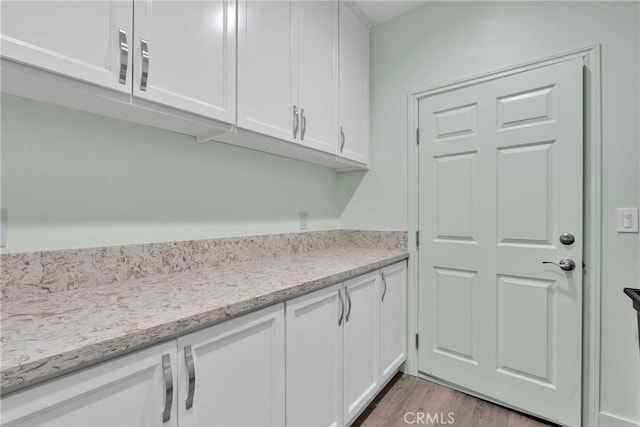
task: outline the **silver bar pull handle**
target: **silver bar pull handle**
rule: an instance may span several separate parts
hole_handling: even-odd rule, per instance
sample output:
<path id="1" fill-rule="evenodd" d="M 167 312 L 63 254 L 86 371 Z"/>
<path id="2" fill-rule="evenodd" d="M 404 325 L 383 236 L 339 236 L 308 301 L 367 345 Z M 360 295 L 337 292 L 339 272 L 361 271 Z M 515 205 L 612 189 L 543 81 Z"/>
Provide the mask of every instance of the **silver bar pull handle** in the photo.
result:
<path id="1" fill-rule="evenodd" d="M 300 109 L 301 121 L 301 142 L 302 140 L 303 142 L 306 131 L 306 119 L 303 108 Z"/>
<path id="2" fill-rule="evenodd" d="M 140 41 L 141 45 L 142 65 L 142 71 L 140 85 L 140 90 L 146 91 L 149 72 L 149 59 L 150 61 L 149 49 L 147 40 L 141 38 Z"/>
<path id="3" fill-rule="evenodd" d="M 381 276 L 383 284 L 383 293 L 381 299 L 383 302 L 387 291 L 387 284 L 384 272 L 381 272 Z"/>
<path id="4" fill-rule="evenodd" d="M 340 153 L 342 153 L 344 149 L 345 143 L 345 135 L 342 125 L 340 128 L 341 138 L 341 142 Z"/>
<path id="5" fill-rule="evenodd" d="M 297 137 L 299 126 L 299 118 L 298 113 L 297 106 L 293 105 L 293 138 L 296 139 Z"/>
<path id="6" fill-rule="evenodd" d="M 126 84 L 126 75 L 127 77 L 129 51 L 126 31 L 119 29 L 119 51 L 120 59 L 119 82 L 121 84 Z"/>
<path id="7" fill-rule="evenodd" d="M 345 322 L 348 322 L 350 317 L 351 309 L 351 301 L 350 296 L 348 292 L 348 290 L 345 286 L 344 291 L 347 298 L 348 306 L 347 313 L 345 318 Z"/>
<path id="8" fill-rule="evenodd" d="M 186 366 L 187 364 L 188 382 L 188 393 L 186 399 L 186 409 L 191 409 L 193 406 L 193 402 L 195 391 L 195 384 L 196 380 L 195 375 L 195 369 L 191 345 L 184 347 Z"/>
<path id="9" fill-rule="evenodd" d="M 341 326 L 344 318 L 344 301 L 343 299 L 341 290 L 338 290 L 338 294 L 340 305 L 340 315 L 338 323 L 338 326 Z"/>
<path id="10" fill-rule="evenodd" d="M 171 412 L 173 399 L 173 380 L 171 363 L 169 354 L 164 354 L 162 358 L 163 375 L 165 384 L 165 400 L 164 409 L 162 413 L 163 423 L 169 422 L 171 416 Z"/>

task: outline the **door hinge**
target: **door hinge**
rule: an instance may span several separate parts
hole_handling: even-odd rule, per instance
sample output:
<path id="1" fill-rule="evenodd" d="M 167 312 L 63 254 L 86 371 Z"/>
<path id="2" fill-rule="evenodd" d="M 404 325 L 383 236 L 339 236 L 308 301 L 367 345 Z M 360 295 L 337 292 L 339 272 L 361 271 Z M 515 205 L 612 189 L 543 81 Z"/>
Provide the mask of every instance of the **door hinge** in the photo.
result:
<path id="1" fill-rule="evenodd" d="M 416 333 L 415 338 L 415 346 L 417 350 L 419 347 L 419 334 Z"/>
<path id="2" fill-rule="evenodd" d="M 420 232 L 418 231 L 416 231 L 416 247 L 420 248 L 419 247 L 420 241 Z"/>
<path id="3" fill-rule="evenodd" d="M 416 128 L 416 142 L 418 146 L 420 142 L 420 135 L 419 128 Z"/>

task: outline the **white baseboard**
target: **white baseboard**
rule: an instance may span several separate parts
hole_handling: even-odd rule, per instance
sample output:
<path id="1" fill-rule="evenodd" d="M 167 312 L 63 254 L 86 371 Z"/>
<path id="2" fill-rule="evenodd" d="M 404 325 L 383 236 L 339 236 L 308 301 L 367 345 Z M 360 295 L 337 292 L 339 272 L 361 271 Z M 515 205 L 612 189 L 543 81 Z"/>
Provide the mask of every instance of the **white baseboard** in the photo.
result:
<path id="1" fill-rule="evenodd" d="M 631 420 L 611 414 L 603 412 L 599 412 L 599 427 L 640 427 L 640 422 L 635 422 Z"/>

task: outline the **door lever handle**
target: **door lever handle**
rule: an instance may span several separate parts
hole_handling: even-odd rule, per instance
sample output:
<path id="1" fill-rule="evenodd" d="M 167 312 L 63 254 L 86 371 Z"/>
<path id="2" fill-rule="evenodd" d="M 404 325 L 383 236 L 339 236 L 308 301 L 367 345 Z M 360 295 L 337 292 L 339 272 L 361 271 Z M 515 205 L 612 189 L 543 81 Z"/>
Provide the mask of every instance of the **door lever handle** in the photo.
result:
<path id="1" fill-rule="evenodd" d="M 557 263 L 552 262 L 548 261 L 544 261 L 541 263 L 546 264 L 552 264 L 557 266 L 566 271 L 571 271 L 575 269 L 575 262 L 572 260 L 567 258 L 563 258 Z"/>

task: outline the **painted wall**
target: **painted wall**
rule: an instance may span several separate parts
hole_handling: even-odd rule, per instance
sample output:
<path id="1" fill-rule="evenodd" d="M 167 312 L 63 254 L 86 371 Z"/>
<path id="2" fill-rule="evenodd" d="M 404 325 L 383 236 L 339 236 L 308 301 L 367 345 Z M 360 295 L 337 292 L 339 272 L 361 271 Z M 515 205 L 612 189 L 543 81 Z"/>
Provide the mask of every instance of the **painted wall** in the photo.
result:
<path id="1" fill-rule="evenodd" d="M 450 1 L 429 3 L 374 28 L 372 35 L 371 60 L 371 104 L 372 166 L 368 174 L 352 173 L 339 175 L 339 205 L 342 227 L 399 230 L 407 230 L 407 94 L 412 92 L 598 43 L 602 44 L 603 180 L 602 305 L 600 418 L 603 425 L 640 425 L 640 359 L 635 314 L 628 299 L 622 292 L 624 286 L 639 286 L 639 234 L 618 234 L 615 230 L 615 208 L 640 205 L 639 148 L 640 2 L 464 2 Z"/>
<path id="2" fill-rule="evenodd" d="M 1 109 L 1 205 L 8 210 L 9 225 L 5 252 L 18 252 L 247 235 L 299 231 L 298 211 L 309 211 L 309 230 L 336 229 L 339 222 L 337 207 L 337 173 L 327 168 L 218 143 L 196 144 L 191 137 L 15 97 L 3 94 Z"/>

